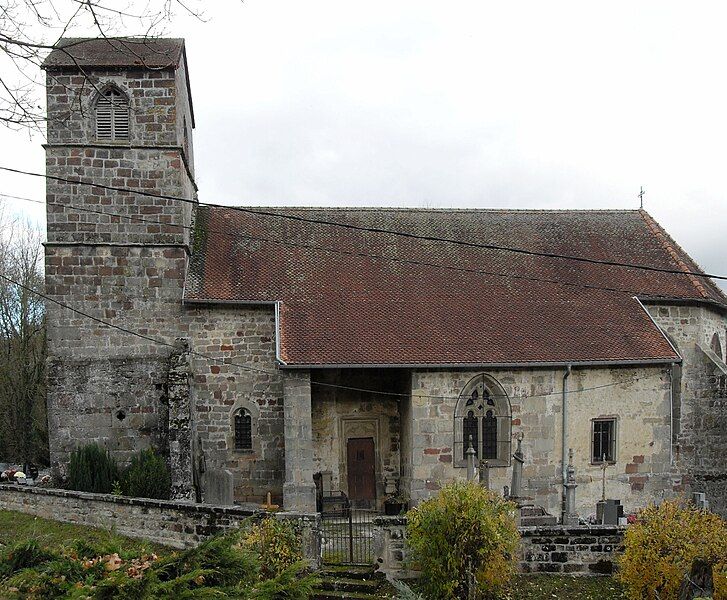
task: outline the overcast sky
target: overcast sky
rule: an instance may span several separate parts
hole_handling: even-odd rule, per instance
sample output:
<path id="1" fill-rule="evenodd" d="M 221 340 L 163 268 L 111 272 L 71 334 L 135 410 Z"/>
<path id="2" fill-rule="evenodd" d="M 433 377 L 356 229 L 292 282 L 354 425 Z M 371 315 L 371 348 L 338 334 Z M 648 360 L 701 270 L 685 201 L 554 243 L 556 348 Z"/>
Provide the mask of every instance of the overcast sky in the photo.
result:
<path id="1" fill-rule="evenodd" d="M 204 2 L 208 23 L 180 17 L 167 27 L 167 34 L 186 38 L 196 121 L 194 136 L 197 175 L 201 201 L 263 205 L 352 205 L 535 208 L 637 208 L 639 186 L 646 188 L 645 207 L 707 271 L 727 275 L 725 185 L 727 133 L 727 79 L 725 75 L 727 2 L 557 2 L 431 2 L 423 1 L 369 2 L 256 0 Z M 42 137 L 0 130 L 1 164 L 38 171 L 44 170 Z M 43 182 L 1 173 L 0 192 L 43 198 Z M 43 210 L 16 202 L 12 207 L 38 219 Z"/>

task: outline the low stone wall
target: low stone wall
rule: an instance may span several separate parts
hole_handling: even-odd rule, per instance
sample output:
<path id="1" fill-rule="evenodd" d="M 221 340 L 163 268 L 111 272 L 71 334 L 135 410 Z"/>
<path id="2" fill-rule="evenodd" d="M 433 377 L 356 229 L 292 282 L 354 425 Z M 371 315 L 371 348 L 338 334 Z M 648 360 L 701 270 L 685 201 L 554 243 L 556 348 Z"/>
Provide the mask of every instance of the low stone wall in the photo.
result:
<path id="1" fill-rule="evenodd" d="M 625 527 L 609 526 L 581 526 L 573 527 L 553 526 L 519 527 L 521 538 L 521 553 L 519 559 L 520 571 L 524 573 L 562 573 L 592 575 L 611 574 L 615 569 L 615 561 L 622 551 Z M 406 517 L 377 517 L 374 521 L 374 543 L 378 569 L 390 579 L 396 579 L 416 577 L 417 573 L 405 569 L 406 550 L 405 545 Z"/>
<path id="2" fill-rule="evenodd" d="M 89 493 L 83 492 L 6 484 L 0 486 L 0 509 L 15 511 L 55 520 L 106 529 L 113 529 L 119 534 L 177 548 L 193 547 L 210 535 L 236 528 L 246 519 L 263 517 L 264 511 L 252 510 L 234 506 L 220 506 Z M 300 534 L 305 556 L 318 567 L 320 560 L 319 516 L 315 514 L 275 513 L 276 518 L 293 520 Z"/>
<path id="3" fill-rule="evenodd" d="M 520 527 L 521 539 L 521 555 L 520 570 L 525 573 L 561 573 L 594 575 L 614 573 L 616 559 L 623 552 L 624 526 L 581 526 L 573 527 L 553 526 L 547 527 Z"/>

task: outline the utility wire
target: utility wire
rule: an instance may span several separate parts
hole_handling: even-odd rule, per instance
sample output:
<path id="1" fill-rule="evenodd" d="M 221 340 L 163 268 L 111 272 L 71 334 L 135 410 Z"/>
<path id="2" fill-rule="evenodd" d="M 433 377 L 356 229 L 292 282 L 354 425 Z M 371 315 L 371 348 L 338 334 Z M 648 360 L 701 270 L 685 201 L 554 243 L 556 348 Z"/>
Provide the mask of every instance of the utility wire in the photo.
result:
<path id="1" fill-rule="evenodd" d="M 208 232 L 251 241 L 258 241 L 290 247 L 302 248 L 317 251 L 356 257 L 371 258 L 415 266 L 433 267 L 440 269 L 473 274 L 492 276 L 545 283 L 583 289 L 632 294 L 650 299 L 665 298 L 672 298 L 672 295 L 651 293 L 632 289 L 593 285 L 584 283 L 569 282 L 564 280 L 509 273 L 505 273 L 410 259 L 368 253 L 360 251 L 352 251 L 281 239 L 247 235 L 247 234 L 216 229 L 205 229 Z M 194 227 L 186 225 L 167 223 L 134 215 L 129 215 L 84 207 L 71 204 L 48 201 L 44 202 L 36 199 L 0 193 L 0 197 L 4 197 L 44 205 L 50 205 L 98 215 L 121 218 L 137 222 L 165 226 L 194 231 Z"/>
<path id="2" fill-rule="evenodd" d="M 0 273 L 0 279 L 10 284 L 20 288 L 98 324 L 153 343 L 159 345 L 171 348 L 176 348 L 175 344 L 162 339 L 156 338 L 110 322 L 73 307 L 66 303 L 62 302 Z M 459 400 L 462 396 L 449 396 L 390 392 L 311 380 L 311 385 L 368 393 L 384 396 L 404 398 L 414 397 Z M 218 358 L 190 349 L 189 354 L 209 361 L 234 366 L 247 371 L 264 374 L 276 377 L 280 375 L 280 371 L 272 371 L 234 362 L 224 357 Z M 627 384 L 639 381 L 648 378 L 644 376 L 640 376 L 612 383 L 566 391 L 567 394 L 574 394 Z M 559 391 L 543 394 L 513 396 L 513 399 L 542 398 L 553 396 L 560 396 L 563 392 Z M 510 398 L 506 394 L 490 396 Z"/>
<path id="3" fill-rule="evenodd" d="M 520 248 L 424 235 L 381 228 L 376 228 L 288 214 L 267 210 L 202 202 L 182 197 L 157 194 L 150 192 L 96 183 L 79 179 L 73 179 L 0 166 L 0 170 L 29 176 L 38 177 L 69 184 L 84 185 L 106 190 L 129 193 L 153 198 L 164 199 L 192 204 L 225 209 L 250 214 L 313 224 L 330 226 L 372 233 L 377 233 L 418 240 L 451 244 L 474 248 L 503 251 L 532 256 L 539 256 L 588 263 L 681 275 L 700 277 L 727 281 L 727 276 L 706 273 L 699 271 L 676 269 L 670 269 L 645 265 L 554 253 L 536 251 Z"/>

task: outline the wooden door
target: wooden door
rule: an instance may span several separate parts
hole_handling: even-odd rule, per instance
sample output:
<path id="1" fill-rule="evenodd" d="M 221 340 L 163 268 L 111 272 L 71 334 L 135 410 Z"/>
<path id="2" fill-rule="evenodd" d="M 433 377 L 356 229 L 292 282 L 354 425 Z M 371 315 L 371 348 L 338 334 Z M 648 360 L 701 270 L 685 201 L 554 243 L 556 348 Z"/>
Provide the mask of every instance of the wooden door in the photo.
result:
<path id="1" fill-rule="evenodd" d="M 354 507 L 363 508 L 375 508 L 376 494 L 375 471 L 375 455 L 373 438 L 349 438 L 347 444 L 347 462 L 349 499 Z"/>

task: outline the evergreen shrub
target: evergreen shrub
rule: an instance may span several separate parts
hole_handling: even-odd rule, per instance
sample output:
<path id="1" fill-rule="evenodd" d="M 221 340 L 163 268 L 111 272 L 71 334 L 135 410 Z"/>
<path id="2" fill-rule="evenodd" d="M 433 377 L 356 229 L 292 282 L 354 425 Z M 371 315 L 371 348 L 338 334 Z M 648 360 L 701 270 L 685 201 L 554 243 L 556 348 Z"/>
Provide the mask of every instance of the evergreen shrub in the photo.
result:
<path id="1" fill-rule="evenodd" d="M 160 456 L 151 449 L 143 450 L 137 455 L 133 457 L 127 469 L 122 473 L 120 485 L 122 494 L 127 496 L 160 499 L 169 499 L 171 490 L 171 476 L 164 457 Z"/>
<path id="2" fill-rule="evenodd" d="M 56 598 L 108 600 L 154 600 L 170 598 L 229 598 L 255 600 L 309 600 L 318 581 L 303 561 L 291 563 L 275 575 L 265 576 L 261 567 L 261 557 L 240 546 L 240 541 L 245 539 L 246 532 L 235 531 L 210 538 L 195 548 L 172 552 L 161 557 L 142 549 L 124 551 L 105 544 L 94 545 L 82 540 L 58 550 L 44 552 L 33 542 L 24 542 L 8 548 L 0 548 L 0 599 L 45 600 Z"/>
<path id="3" fill-rule="evenodd" d="M 715 599 L 727 600 L 727 589 L 725 577 L 727 570 L 727 523 L 717 515 L 697 508 L 678 500 L 662 502 L 659 506 L 652 505 L 640 512 L 636 522 L 627 529 L 625 537 L 625 551 L 620 560 L 619 578 L 625 586 L 627 597 L 632 600 L 675 600 L 679 598 L 680 589 L 695 561 L 699 560 L 711 565 L 715 590 Z"/>
<path id="4" fill-rule="evenodd" d="M 492 598 L 506 586 L 514 572 L 520 539 L 515 520 L 515 505 L 474 482 L 455 482 L 444 487 L 437 496 L 425 501 L 407 513 L 407 542 L 413 566 L 422 572 L 420 588 L 425 598 L 478 600 Z"/>
<path id="5" fill-rule="evenodd" d="M 69 463 L 67 489 L 80 491 L 100 493 L 111 493 L 114 482 L 118 480 L 119 474 L 117 463 L 111 456 L 107 449 L 103 448 L 96 444 L 92 443 L 76 449 L 72 451 Z"/>

